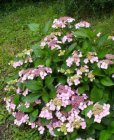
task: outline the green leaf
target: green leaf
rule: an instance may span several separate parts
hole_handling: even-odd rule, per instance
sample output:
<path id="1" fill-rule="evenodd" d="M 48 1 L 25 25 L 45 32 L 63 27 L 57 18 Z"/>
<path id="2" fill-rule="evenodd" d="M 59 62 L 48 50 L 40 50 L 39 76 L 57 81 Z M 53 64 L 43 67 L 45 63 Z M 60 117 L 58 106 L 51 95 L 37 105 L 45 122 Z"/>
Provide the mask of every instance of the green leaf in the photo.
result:
<path id="1" fill-rule="evenodd" d="M 71 111 L 72 107 L 73 106 L 69 105 L 65 108 L 64 107 L 64 112 L 68 112 Z"/>
<path id="2" fill-rule="evenodd" d="M 46 66 L 49 67 L 50 67 L 51 63 L 51 58 L 48 58 L 46 61 Z"/>
<path id="3" fill-rule="evenodd" d="M 91 126 L 95 129 L 98 130 L 103 130 L 104 128 L 105 127 L 101 124 L 95 123 Z"/>
<path id="4" fill-rule="evenodd" d="M 102 100 L 103 102 L 107 102 L 109 99 L 110 91 L 108 90 L 109 91 L 105 90 L 105 94 L 104 92 Z"/>
<path id="5" fill-rule="evenodd" d="M 19 102 L 20 96 L 21 95 L 15 95 L 13 98 L 14 104 L 17 105 L 18 105 L 20 101 Z"/>
<path id="6" fill-rule="evenodd" d="M 93 74 L 97 76 L 101 76 L 101 77 L 105 76 L 103 73 L 103 71 L 97 67 L 95 67 L 93 71 Z"/>
<path id="7" fill-rule="evenodd" d="M 81 94 L 82 94 L 86 91 L 89 90 L 89 86 L 85 84 L 86 85 L 82 85 L 82 86 L 78 88 L 78 92 Z"/>
<path id="8" fill-rule="evenodd" d="M 91 43 L 90 45 L 90 41 L 86 40 L 83 42 L 83 45 L 81 49 L 82 49 L 82 52 L 86 54 L 93 49 Z"/>
<path id="9" fill-rule="evenodd" d="M 29 106 L 31 107 L 27 108 L 26 109 L 25 105 L 21 105 L 18 109 L 23 112 L 27 112 L 26 113 L 33 111 L 33 107 Z"/>
<path id="10" fill-rule="evenodd" d="M 65 134 L 64 133 L 60 131 L 59 132 L 57 127 L 55 130 L 54 128 L 54 132 L 57 136 L 61 136 Z"/>
<path id="11" fill-rule="evenodd" d="M 87 114 L 91 109 L 92 111 L 93 106 L 91 105 L 89 106 L 82 111 L 82 114 L 86 116 L 87 116 Z"/>
<path id="12" fill-rule="evenodd" d="M 39 58 L 35 60 L 34 59 L 34 64 L 36 68 L 40 65 L 45 65 L 45 63 L 44 59 L 40 58 Z"/>
<path id="13" fill-rule="evenodd" d="M 76 140 L 77 135 L 77 131 L 75 131 L 71 133 L 71 140 Z"/>
<path id="14" fill-rule="evenodd" d="M 114 134 L 114 121 L 112 121 L 108 128 L 109 131 L 113 134 Z"/>
<path id="15" fill-rule="evenodd" d="M 43 32 L 46 34 L 49 30 L 49 29 L 51 26 L 51 20 L 50 20 L 46 22 L 45 25 Z"/>
<path id="16" fill-rule="evenodd" d="M 107 86 L 113 86 L 114 84 L 114 82 L 108 77 L 101 79 L 101 81 L 102 85 Z"/>
<path id="17" fill-rule="evenodd" d="M 0 122 L 1 120 L 0 124 L 1 124 L 3 119 L 4 119 L 5 116 L 2 114 L 0 114 Z"/>
<path id="18" fill-rule="evenodd" d="M 90 96 L 91 100 L 96 101 L 94 102 L 101 100 L 102 99 L 104 90 L 99 88 L 95 86 L 94 86 L 92 90 L 91 91 L 91 95 Z"/>
<path id="19" fill-rule="evenodd" d="M 29 114 L 30 120 L 30 122 L 34 122 L 38 117 L 38 109 L 35 110 L 31 113 Z"/>
<path id="20" fill-rule="evenodd" d="M 47 91 L 44 90 L 42 96 L 43 101 L 46 103 L 49 101 L 49 93 L 48 95 Z"/>
<path id="21" fill-rule="evenodd" d="M 51 91 L 49 93 L 49 98 L 51 99 L 55 97 L 56 95 L 56 90 L 54 86 L 51 86 L 50 89 Z"/>
<path id="22" fill-rule="evenodd" d="M 92 123 L 93 125 L 94 120 L 95 119 L 91 118 L 85 117 L 85 118 L 88 128 L 91 127 Z"/>
<path id="23" fill-rule="evenodd" d="M 88 34 L 84 31 L 81 30 L 79 31 L 80 30 L 74 32 L 74 36 L 77 38 L 89 38 Z"/>
<path id="24" fill-rule="evenodd" d="M 52 84 L 54 80 L 54 78 L 49 75 L 50 76 L 46 76 L 45 81 L 45 86 L 50 87 Z"/>
<path id="25" fill-rule="evenodd" d="M 44 51 L 39 45 L 36 45 L 32 46 L 33 51 L 36 57 L 42 57 L 44 53 Z"/>
<path id="26" fill-rule="evenodd" d="M 32 31 L 37 31 L 39 28 L 39 24 L 33 23 L 29 24 L 28 25 L 29 29 Z"/>
<path id="27" fill-rule="evenodd" d="M 100 37 L 98 42 L 98 46 L 103 46 L 107 41 L 108 36 L 106 35 Z"/>
<path id="28" fill-rule="evenodd" d="M 59 57 L 54 57 L 53 59 L 54 63 L 55 61 L 56 63 L 61 61 L 61 58 Z"/>
<path id="29" fill-rule="evenodd" d="M 111 74 L 114 74 L 114 67 L 111 67 L 109 70 L 110 75 Z"/>
<path id="30" fill-rule="evenodd" d="M 49 124 L 50 120 L 44 119 L 46 118 L 41 118 L 41 124 L 44 125 L 44 126 Z"/>
<path id="31" fill-rule="evenodd" d="M 100 133 L 100 137 L 99 140 L 109 140 L 110 136 L 111 138 L 111 133 L 110 132 L 106 130 L 102 130 Z"/>
<path id="32" fill-rule="evenodd" d="M 31 103 L 37 100 L 41 95 L 42 94 L 36 93 L 30 93 L 30 94 L 24 97 L 23 95 L 22 100 L 25 102 L 27 102 Z"/>
<path id="33" fill-rule="evenodd" d="M 42 81 L 41 80 L 35 81 L 37 80 L 30 80 L 32 81 L 27 81 L 25 84 L 25 85 L 29 90 L 33 91 L 37 91 L 42 89 Z"/>
<path id="34" fill-rule="evenodd" d="M 107 49 L 103 49 L 103 47 L 101 51 L 99 48 L 97 54 L 99 59 L 103 59 L 107 53 Z"/>
<path id="35" fill-rule="evenodd" d="M 72 52 L 72 51 L 76 49 L 76 47 L 77 43 L 75 43 L 71 44 L 68 48 L 66 54 L 67 52 L 67 54 Z"/>
<path id="36" fill-rule="evenodd" d="M 65 84 L 67 80 L 66 79 L 64 76 L 59 76 L 58 78 L 58 82 L 62 84 Z"/>

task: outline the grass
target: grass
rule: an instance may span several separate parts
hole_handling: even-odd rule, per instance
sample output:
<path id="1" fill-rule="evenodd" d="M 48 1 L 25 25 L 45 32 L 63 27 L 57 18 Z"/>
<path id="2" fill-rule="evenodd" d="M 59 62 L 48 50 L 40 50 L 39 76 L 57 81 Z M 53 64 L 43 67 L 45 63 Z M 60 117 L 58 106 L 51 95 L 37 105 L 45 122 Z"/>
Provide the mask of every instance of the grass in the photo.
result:
<path id="1" fill-rule="evenodd" d="M 62 2 L 57 4 L 57 2 L 55 3 L 44 3 L 32 4 L 34 3 L 25 4 L 22 6 L 18 6 L 12 9 L 10 9 L 10 5 L 6 10 L 5 12 L 1 11 L 0 16 L 1 16 L 0 25 L 0 32 L 1 30 L 0 37 L 1 35 L 0 42 L 0 93 L 0 139 L 3 140 L 40 140 L 40 138 L 38 138 L 38 134 L 36 132 L 29 129 L 23 128 L 18 128 L 9 123 L 13 121 L 11 117 L 10 118 L 5 108 L 3 101 L 3 97 L 5 96 L 4 90 L 5 84 L 5 79 L 7 78 L 8 74 L 12 73 L 13 69 L 12 68 L 8 66 L 8 62 L 19 52 L 26 48 L 29 48 L 34 42 L 38 42 L 44 35 L 45 34 L 41 34 L 45 27 L 45 25 L 48 21 L 52 21 L 55 18 L 65 15 L 64 7 Z M 100 18 L 88 18 L 87 20 L 91 22 L 94 26 L 105 33 L 108 33 L 114 35 L 114 13 L 113 11 L 111 15 L 106 15 L 99 19 Z M 40 27 L 37 32 L 33 32 L 29 30 L 28 25 L 31 23 L 37 23 L 41 26 Z M 35 137 L 32 136 L 33 132 Z M 27 135 L 26 133 L 27 130 Z"/>

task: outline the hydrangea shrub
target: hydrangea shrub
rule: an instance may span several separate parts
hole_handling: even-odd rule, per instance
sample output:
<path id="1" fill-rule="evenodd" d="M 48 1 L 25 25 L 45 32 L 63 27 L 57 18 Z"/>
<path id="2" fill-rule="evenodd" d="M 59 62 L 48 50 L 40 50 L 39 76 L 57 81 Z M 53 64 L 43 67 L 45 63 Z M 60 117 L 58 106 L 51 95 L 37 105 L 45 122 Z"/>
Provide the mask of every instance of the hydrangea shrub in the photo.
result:
<path id="1" fill-rule="evenodd" d="M 58 136 L 62 138 L 66 137 L 70 140 L 95 140 L 93 139 L 108 140 L 114 133 L 114 113 L 113 109 L 114 99 L 114 54 L 110 51 L 114 44 L 114 36 L 109 36 L 97 31 L 92 27 L 90 23 L 83 21 L 76 23 L 75 19 L 70 17 L 63 17 L 54 20 L 52 27 L 54 31 L 49 35 L 42 39 L 39 45 L 35 45 L 29 50 L 25 50 L 17 55 L 14 61 L 11 61 L 9 64 L 13 66 L 18 71 L 16 77 L 11 80 L 7 82 L 7 86 L 5 88 L 9 96 L 4 99 L 6 103 L 6 107 L 9 112 L 13 115 L 14 119 L 14 124 L 20 126 L 24 124 L 28 124 L 32 129 L 37 129 L 40 134 L 43 135 L 49 133 L 54 137 L 58 137 Z"/>

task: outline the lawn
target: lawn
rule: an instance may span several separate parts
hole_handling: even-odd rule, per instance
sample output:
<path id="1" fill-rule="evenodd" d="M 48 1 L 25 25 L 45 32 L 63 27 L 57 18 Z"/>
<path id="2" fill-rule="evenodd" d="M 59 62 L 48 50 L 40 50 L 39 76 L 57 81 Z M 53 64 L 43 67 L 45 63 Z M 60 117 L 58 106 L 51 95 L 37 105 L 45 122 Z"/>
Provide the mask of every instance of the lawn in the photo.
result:
<path id="1" fill-rule="evenodd" d="M 0 105 L 0 139 L 3 140 L 36 140 L 41 139 L 38 136 L 37 132 L 36 132 L 25 127 L 23 128 L 18 128 L 12 125 L 12 118 L 10 117 L 5 109 L 3 98 L 4 97 L 6 93 L 4 91 L 5 83 L 5 79 L 8 77 L 6 76 L 12 73 L 12 68 L 8 66 L 9 61 L 12 60 L 15 55 L 19 52 L 26 48 L 30 48 L 33 44 L 41 40 L 42 37 L 49 32 L 50 32 L 50 28 L 47 32 L 46 29 L 46 23 L 51 23 L 53 19 L 61 16 L 65 15 L 64 6 L 62 2 L 61 1 L 61 6 L 60 8 L 60 3 L 55 2 L 57 3 L 41 3 L 35 4 L 31 3 L 25 4 L 22 6 L 18 5 L 16 8 L 15 6 L 11 7 L 10 6 L 5 10 L 2 9 L 0 15 L 1 16 L 0 23 L 0 53 Z M 95 27 L 107 34 L 108 33 L 112 35 L 114 35 L 114 12 L 110 13 L 112 14 L 108 14 L 99 18 L 95 17 L 88 18 L 82 20 L 86 20 L 92 23 Z M 30 25 L 31 23 L 35 23 L 39 24 L 39 27 L 37 31 L 31 31 L 28 27 L 29 23 Z M 76 16 L 74 16 L 74 17 L 78 20 Z M 34 132 L 34 138 L 32 134 L 33 134 Z M 25 132 L 27 131 L 28 133 Z"/>

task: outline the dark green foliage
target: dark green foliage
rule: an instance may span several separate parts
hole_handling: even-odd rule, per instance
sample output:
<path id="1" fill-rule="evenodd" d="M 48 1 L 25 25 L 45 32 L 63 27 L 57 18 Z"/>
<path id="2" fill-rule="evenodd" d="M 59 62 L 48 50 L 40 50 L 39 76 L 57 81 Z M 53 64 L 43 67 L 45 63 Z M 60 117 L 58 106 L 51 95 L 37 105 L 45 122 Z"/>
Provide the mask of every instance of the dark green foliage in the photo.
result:
<path id="1" fill-rule="evenodd" d="M 94 14 L 95 17 L 97 13 L 98 16 L 98 14 L 100 15 L 104 12 L 110 12 L 113 8 L 114 10 L 114 1 L 112 0 L 64 0 L 65 6 L 66 15 L 74 16 L 77 15 L 80 17 L 81 15 L 81 17 L 85 17 L 86 15 L 86 17 L 91 16 Z"/>

